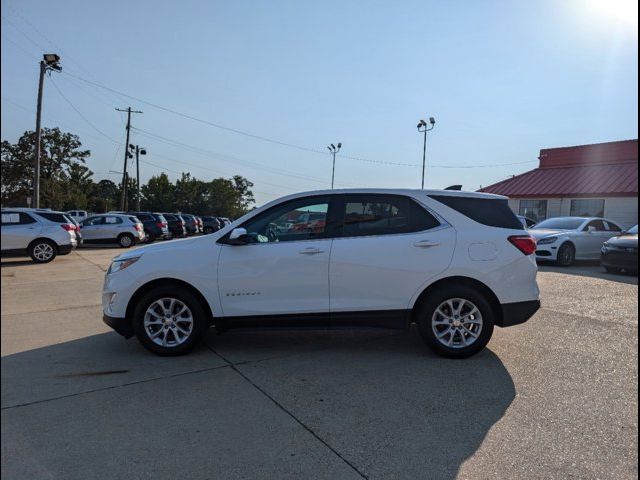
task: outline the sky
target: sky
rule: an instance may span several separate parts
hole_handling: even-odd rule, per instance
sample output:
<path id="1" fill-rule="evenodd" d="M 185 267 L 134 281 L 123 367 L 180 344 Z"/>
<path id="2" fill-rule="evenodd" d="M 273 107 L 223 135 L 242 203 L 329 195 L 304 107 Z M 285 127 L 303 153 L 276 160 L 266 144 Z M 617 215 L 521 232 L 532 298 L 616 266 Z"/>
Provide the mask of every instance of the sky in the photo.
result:
<path id="1" fill-rule="evenodd" d="M 427 134 L 425 187 L 434 189 L 462 183 L 464 190 L 474 190 L 536 167 L 539 149 L 637 138 L 638 98 L 637 4 L 631 0 L 431 1 L 203 1 L 162 2 L 146 0 L 98 2 L 78 1 L 2 0 L 1 89 L 1 139 L 14 142 L 27 130 L 34 130 L 39 59 L 44 52 L 59 53 L 63 70 L 44 79 L 43 126 L 74 132 L 92 153 L 87 162 L 97 180 L 108 178 L 118 182 L 124 159 L 125 115 L 114 109 L 131 107 L 144 113 L 133 115 L 131 142 L 147 149 L 140 165 L 142 183 L 164 170 L 173 180 L 183 171 L 204 180 L 241 174 L 253 182 L 257 205 L 290 193 L 331 187 L 332 158 L 326 146 L 343 142 L 336 162 L 335 187 L 421 188 L 423 136 L 415 128 L 420 119 L 436 118 L 435 128 Z"/>

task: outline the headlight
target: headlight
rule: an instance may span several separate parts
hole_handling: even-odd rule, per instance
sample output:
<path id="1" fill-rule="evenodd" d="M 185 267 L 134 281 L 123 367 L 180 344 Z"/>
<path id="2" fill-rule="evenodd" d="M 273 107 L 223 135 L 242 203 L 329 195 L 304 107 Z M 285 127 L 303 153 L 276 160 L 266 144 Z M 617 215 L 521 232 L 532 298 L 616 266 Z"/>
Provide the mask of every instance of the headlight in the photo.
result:
<path id="1" fill-rule="evenodd" d="M 540 245 L 551 244 L 557 241 L 558 239 L 558 237 L 547 237 L 538 241 L 537 244 Z"/>
<path id="2" fill-rule="evenodd" d="M 139 257 L 130 257 L 125 259 L 119 260 L 114 260 L 110 266 L 106 274 L 112 274 L 122 270 L 130 266 L 138 261 L 142 257 L 138 256 Z"/>

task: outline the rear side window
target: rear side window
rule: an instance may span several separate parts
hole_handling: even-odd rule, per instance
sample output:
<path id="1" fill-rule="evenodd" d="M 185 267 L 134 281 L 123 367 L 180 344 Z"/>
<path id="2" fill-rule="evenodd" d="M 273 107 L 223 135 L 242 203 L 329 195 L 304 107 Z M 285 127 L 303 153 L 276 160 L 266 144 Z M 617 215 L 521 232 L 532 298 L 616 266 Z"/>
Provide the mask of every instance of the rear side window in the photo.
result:
<path id="1" fill-rule="evenodd" d="M 154 219 L 152 215 L 148 214 L 137 214 L 136 216 L 139 220 L 143 222 L 146 221 L 153 221 Z"/>
<path id="2" fill-rule="evenodd" d="M 113 216 L 105 216 L 104 219 L 104 224 L 119 224 L 123 223 L 123 222 L 122 218 Z"/>
<path id="3" fill-rule="evenodd" d="M 347 195 L 344 201 L 344 209 L 339 236 L 350 237 L 377 235 L 385 235 L 416 232 L 434 228 L 440 225 L 437 219 L 414 201 L 406 197 L 387 195 Z"/>
<path id="4" fill-rule="evenodd" d="M 66 215 L 60 213 L 42 212 L 36 212 L 36 216 L 37 215 L 51 221 L 58 223 L 71 223 L 71 220 L 65 216 Z"/>
<path id="5" fill-rule="evenodd" d="M 484 225 L 501 228 L 523 230 L 524 228 L 522 224 L 510 208 L 506 199 L 481 198 L 438 195 L 431 195 L 430 197 L 451 208 L 473 220 Z"/>
<path id="6" fill-rule="evenodd" d="M 139 219 L 137 217 L 133 216 L 129 217 L 128 217 L 131 222 L 134 223 L 141 223 Z"/>
<path id="7" fill-rule="evenodd" d="M 4 225 L 21 225 L 35 223 L 37 222 L 29 214 L 22 212 L 3 212 L 1 224 Z"/>

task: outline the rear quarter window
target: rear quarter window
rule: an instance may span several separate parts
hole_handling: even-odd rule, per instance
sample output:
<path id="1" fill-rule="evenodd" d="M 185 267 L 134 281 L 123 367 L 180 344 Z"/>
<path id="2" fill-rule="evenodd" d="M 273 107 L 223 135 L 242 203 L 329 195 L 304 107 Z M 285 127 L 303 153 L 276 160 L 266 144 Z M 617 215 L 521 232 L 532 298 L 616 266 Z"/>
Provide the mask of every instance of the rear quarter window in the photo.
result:
<path id="1" fill-rule="evenodd" d="M 431 195 L 430 197 L 437 201 L 477 222 L 488 226 L 500 228 L 511 229 L 524 230 L 524 226 L 509 207 L 507 199 L 480 198 L 437 195 Z"/>
<path id="2" fill-rule="evenodd" d="M 65 216 L 66 215 L 60 213 L 42 212 L 35 212 L 35 214 L 45 219 L 58 223 L 71 223 L 71 220 Z"/>

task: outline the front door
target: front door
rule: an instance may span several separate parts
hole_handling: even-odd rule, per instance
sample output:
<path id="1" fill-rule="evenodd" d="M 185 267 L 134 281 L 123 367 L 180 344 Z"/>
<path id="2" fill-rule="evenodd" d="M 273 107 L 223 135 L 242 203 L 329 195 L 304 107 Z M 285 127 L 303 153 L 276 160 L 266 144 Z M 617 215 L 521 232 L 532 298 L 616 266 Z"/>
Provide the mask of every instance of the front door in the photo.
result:
<path id="1" fill-rule="evenodd" d="M 100 216 L 96 216 L 88 218 L 81 223 L 81 231 L 82 237 L 84 242 L 89 242 L 98 240 L 100 237 L 100 231 L 104 222 L 104 217 Z"/>
<path id="2" fill-rule="evenodd" d="M 589 222 L 582 233 L 581 240 L 584 247 L 582 253 L 578 247 L 577 257 L 585 259 L 599 259 L 600 254 L 603 243 L 611 237 L 612 233 L 607 228 L 603 220 L 594 220 Z"/>
<path id="3" fill-rule="evenodd" d="M 354 194 L 345 196 L 342 206 L 343 218 L 337 230 L 333 245 L 330 266 L 330 286 L 331 312 L 342 312 L 403 311 L 407 309 L 412 297 L 427 281 L 447 268 L 454 252 L 456 235 L 454 229 L 442 222 L 411 198 L 397 195 Z"/>
<path id="4" fill-rule="evenodd" d="M 219 291 L 224 317 L 296 314 L 329 313 L 329 295 L 328 272 L 332 241 L 327 230 L 331 201 L 326 195 L 293 200 L 277 205 L 254 217 L 241 226 L 247 230 L 249 243 L 245 245 L 223 245 L 219 261 L 218 276 Z"/>

